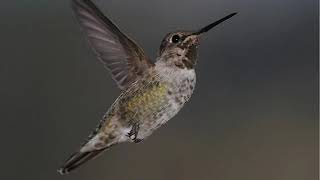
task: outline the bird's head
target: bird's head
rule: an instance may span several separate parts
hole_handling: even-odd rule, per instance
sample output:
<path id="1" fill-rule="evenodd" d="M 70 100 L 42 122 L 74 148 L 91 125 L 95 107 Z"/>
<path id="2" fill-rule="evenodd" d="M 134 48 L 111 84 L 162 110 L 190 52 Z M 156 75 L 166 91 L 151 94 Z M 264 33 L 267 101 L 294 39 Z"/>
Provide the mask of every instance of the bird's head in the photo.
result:
<path id="1" fill-rule="evenodd" d="M 165 62 L 183 69 L 185 68 L 190 69 L 194 68 L 197 60 L 197 50 L 199 43 L 200 38 L 203 34 L 222 22 L 230 18 L 237 13 L 233 13 L 229 15 L 204 27 L 197 31 L 178 31 L 167 34 L 162 41 L 160 48 L 160 59 Z"/>

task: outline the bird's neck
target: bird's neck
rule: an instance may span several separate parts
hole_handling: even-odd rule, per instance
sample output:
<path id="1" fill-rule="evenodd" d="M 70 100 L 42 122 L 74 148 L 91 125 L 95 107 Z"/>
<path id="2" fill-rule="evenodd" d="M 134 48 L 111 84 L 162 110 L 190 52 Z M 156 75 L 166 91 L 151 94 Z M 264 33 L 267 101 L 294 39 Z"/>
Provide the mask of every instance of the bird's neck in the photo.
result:
<path id="1" fill-rule="evenodd" d="M 159 59 L 156 63 L 154 70 L 157 72 L 155 73 L 161 76 L 161 77 L 165 79 L 167 78 L 172 79 L 177 78 L 177 76 L 182 76 L 183 74 L 187 74 L 191 73 L 194 74 L 195 72 L 194 68 L 190 68 L 184 67 L 178 65 L 178 66 L 172 61 L 167 61 Z"/>
<path id="2" fill-rule="evenodd" d="M 181 69 L 194 69 L 196 65 L 197 61 L 197 47 L 193 45 L 187 48 L 176 48 L 171 50 L 165 51 L 160 55 L 157 61 L 159 64 L 163 64 L 169 66 L 174 66 Z"/>
<path id="3" fill-rule="evenodd" d="M 182 53 L 167 53 L 169 54 L 164 54 L 157 59 L 156 65 L 158 65 L 164 67 L 168 67 L 175 70 L 184 69 L 192 70 L 194 69 L 196 65 L 197 59 L 196 57 L 189 57 Z"/>

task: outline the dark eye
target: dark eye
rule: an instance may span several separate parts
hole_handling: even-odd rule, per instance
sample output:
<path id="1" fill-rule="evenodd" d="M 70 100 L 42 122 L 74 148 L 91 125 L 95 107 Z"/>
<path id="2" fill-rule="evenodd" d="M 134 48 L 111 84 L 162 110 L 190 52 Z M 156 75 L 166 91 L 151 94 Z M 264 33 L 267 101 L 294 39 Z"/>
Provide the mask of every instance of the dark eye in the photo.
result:
<path id="1" fill-rule="evenodd" d="M 180 40 L 180 36 L 178 35 L 174 35 L 173 37 L 172 35 L 171 42 L 176 43 L 178 43 Z"/>

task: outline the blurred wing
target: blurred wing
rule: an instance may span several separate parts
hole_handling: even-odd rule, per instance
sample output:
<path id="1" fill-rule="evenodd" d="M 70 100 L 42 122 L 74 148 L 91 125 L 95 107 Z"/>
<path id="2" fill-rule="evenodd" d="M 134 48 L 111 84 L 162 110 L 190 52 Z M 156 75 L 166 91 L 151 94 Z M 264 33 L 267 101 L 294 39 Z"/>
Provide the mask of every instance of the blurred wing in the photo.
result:
<path id="1" fill-rule="evenodd" d="M 143 74 L 145 70 L 154 65 L 144 54 L 143 50 L 132 40 L 120 31 L 118 27 L 111 22 L 95 5 L 92 1 L 88 0 L 72 0 L 72 7 L 75 14 L 80 24 L 87 35 L 89 43 L 99 59 L 103 62 L 106 68 L 110 70 L 112 77 L 116 82 L 120 89 L 124 90 L 133 82 L 139 78 Z"/>

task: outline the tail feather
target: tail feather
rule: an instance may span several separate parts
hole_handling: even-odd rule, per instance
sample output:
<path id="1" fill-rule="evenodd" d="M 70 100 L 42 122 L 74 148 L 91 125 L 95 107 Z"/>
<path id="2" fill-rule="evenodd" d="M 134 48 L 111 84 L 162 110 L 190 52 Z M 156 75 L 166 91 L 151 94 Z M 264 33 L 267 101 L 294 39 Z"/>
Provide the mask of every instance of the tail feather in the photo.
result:
<path id="1" fill-rule="evenodd" d="M 97 150 L 89 152 L 77 152 L 71 155 L 69 159 L 67 159 L 63 166 L 59 169 L 58 168 L 58 172 L 62 175 L 67 174 L 73 170 L 74 170 L 80 166 L 84 163 L 91 159 L 95 157 L 99 154 L 105 150 L 103 149 L 99 150 Z"/>

